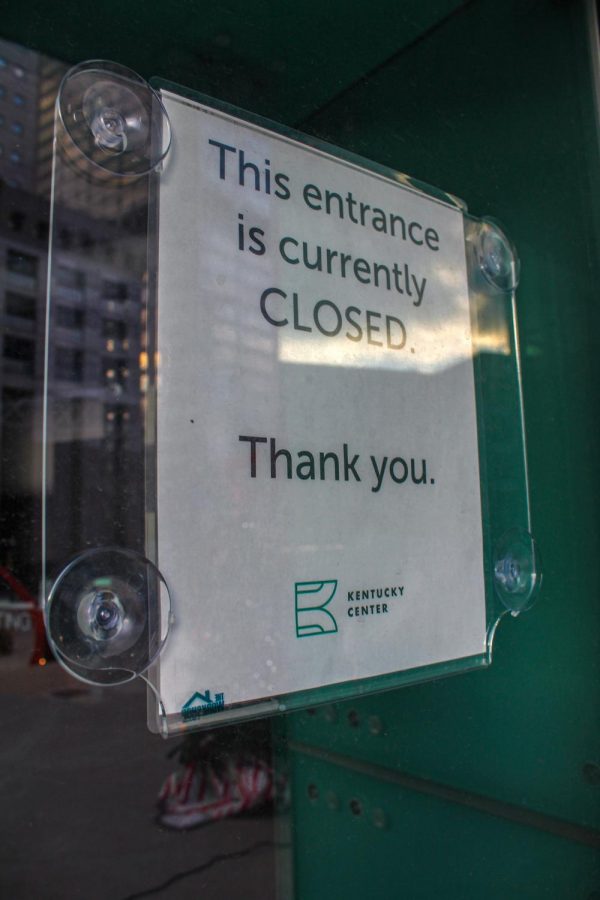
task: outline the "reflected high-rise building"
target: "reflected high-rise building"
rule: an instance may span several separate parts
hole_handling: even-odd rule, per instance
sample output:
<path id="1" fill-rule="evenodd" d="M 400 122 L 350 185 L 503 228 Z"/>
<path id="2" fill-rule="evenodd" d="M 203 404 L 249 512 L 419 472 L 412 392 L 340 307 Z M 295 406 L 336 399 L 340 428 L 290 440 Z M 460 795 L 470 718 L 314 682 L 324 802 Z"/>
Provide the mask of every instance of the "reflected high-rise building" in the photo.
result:
<path id="1" fill-rule="evenodd" d="M 141 520 L 143 498 L 129 497 L 124 515 L 121 484 L 141 461 L 140 399 L 145 386 L 147 353 L 141 337 L 145 320 L 144 263 L 136 233 L 145 228 L 145 186 L 100 194 L 77 174 L 64 169 L 60 207 L 53 242 L 50 342 L 47 358 L 51 403 L 48 491 L 54 529 L 48 532 L 50 564 L 54 546 L 81 550 L 96 538 L 84 532 L 84 510 L 93 500 L 88 495 L 95 491 L 105 542 L 123 540 L 123 531 Z M 0 435 L 0 563 L 7 566 L 36 593 L 40 551 L 42 472 L 42 398 L 45 364 L 46 297 L 55 97 L 66 66 L 8 42 L 0 41 L 0 397 L 3 426 Z M 132 240 L 119 239 L 126 230 Z"/>
<path id="2" fill-rule="evenodd" d="M 41 58 L 36 52 L 0 40 L 0 178 L 10 187 L 32 191 L 36 190 L 38 153 L 38 97 L 40 85 L 40 70 Z"/>

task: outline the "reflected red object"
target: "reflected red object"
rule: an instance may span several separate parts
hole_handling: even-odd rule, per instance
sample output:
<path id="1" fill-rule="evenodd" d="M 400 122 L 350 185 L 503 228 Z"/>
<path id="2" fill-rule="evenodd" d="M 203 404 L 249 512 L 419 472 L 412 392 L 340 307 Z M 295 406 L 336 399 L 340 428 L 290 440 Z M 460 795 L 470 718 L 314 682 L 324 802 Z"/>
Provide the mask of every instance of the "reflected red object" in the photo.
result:
<path id="1" fill-rule="evenodd" d="M 28 612 L 31 618 L 33 634 L 33 646 L 29 664 L 43 666 L 54 658 L 47 639 L 42 610 L 38 606 L 35 598 L 16 576 L 6 566 L 0 566 L 0 577 L 16 596 L 29 607 Z"/>

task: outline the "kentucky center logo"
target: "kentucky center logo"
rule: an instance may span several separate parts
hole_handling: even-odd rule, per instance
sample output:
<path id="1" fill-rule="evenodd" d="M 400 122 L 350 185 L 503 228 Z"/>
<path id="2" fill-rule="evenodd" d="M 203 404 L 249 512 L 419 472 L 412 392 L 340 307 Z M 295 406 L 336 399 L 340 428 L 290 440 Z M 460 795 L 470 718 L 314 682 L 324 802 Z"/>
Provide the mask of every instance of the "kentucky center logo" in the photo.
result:
<path id="1" fill-rule="evenodd" d="M 336 620 L 332 613 L 326 608 L 334 598 L 338 583 L 336 579 L 326 581 L 300 582 L 295 584 L 295 611 L 296 633 L 297 638 L 317 635 L 337 633 L 338 629 Z"/>

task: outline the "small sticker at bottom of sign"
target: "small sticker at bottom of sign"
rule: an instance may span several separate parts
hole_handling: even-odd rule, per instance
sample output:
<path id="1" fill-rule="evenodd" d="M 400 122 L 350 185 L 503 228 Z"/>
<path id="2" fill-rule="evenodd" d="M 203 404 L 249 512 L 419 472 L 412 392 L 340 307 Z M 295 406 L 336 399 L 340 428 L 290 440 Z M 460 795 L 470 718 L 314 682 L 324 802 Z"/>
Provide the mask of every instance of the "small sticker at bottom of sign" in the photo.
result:
<path id="1" fill-rule="evenodd" d="M 217 693 L 212 697 L 209 689 L 203 693 L 196 691 L 182 707 L 181 714 L 184 721 L 191 721 L 216 712 L 222 711 L 225 706 L 224 693 Z"/>

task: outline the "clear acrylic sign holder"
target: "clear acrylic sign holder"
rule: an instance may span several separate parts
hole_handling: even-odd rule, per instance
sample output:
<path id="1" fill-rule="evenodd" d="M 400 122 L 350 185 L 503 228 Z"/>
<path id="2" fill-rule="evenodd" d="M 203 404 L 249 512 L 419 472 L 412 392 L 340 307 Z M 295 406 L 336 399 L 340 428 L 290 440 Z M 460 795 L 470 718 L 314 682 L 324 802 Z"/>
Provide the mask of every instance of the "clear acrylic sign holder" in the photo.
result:
<path id="1" fill-rule="evenodd" d="M 540 559 L 531 531 L 515 304 L 519 273 L 518 254 L 501 226 L 492 219 L 472 217 L 458 199 L 352 154 L 173 85 L 148 83 L 120 65 L 92 60 L 66 73 L 56 103 L 45 367 L 43 557 L 46 584 L 45 623 L 58 662 L 82 681 L 111 687 L 139 677 L 149 684 L 149 727 L 165 735 L 347 698 L 490 665 L 495 628 L 505 615 L 517 616 L 532 605 L 541 585 Z M 223 467 L 235 453 L 245 480 L 220 503 L 210 484 L 191 485 L 206 443 L 199 439 L 193 463 L 182 453 L 180 429 L 163 425 L 186 398 L 186 386 L 171 377 L 216 300 L 207 286 L 198 320 L 192 320 L 184 301 L 178 314 L 177 273 L 164 222 L 193 214 L 200 224 L 189 236 L 189 257 L 219 222 L 231 220 L 232 248 L 230 260 L 266 256 L 266 233 L 278 229 L 280 255 L 301 288 L 259 290 L 264 334 L 277 334 L 279 353 L 300 353 L 293 375 L 314 383 L 307 362 L 319 339 L 329 354 L 323 384 L 336 384 L 335 405 L 343 410 L 345 377 L 331 350 L 343 314 L 332 301 L 321 300 L 301 325 L 299 305 L 310 275 L 299 273 L 301 240 L 291 237 L 302 221 L 291 201 L 291 179 L 266 158 L 261 171 L 231 143 L 206 135 L 215 167 L 213 186 L 202 187 L 205 173 L 198 165 L 197 176 L 204 201 L 190 213 L 184 193 L 175 197 L 178 166 L 191 165 L 180 113 L 193 124 L 201 115 L 247 137 L 249 147 L 279 147 L 315 174 L 303 196 L 306 216 L 324 212 L 325 192 L 316 187 L 321 173 L 342 171 L 352 184 L 368 186 L 450 221 L 461 242 L 450 263 L 426 274 L 430 284 L 465 284 L 469 382 L 473 387 L 475 471 L 480 518 L 459 546 L 473 545 L 474 570 L 481 569 L 482 639 L 473 653 L 456 633 L 456 654 L 448 644 L 420 656 L 407 647 L 394 664 L 394 639 L 400 648 L 411 623 L 388 618 L 380 643 L 381 671 L 377 671 L 378 641 L 375 621 L 392 589 L 390 579 L 375 584 L 370 602 L 359 584 L 340 588 L 340 548 L 350 531 L 342 513 L 331 512 L 330 570 L 299 569 L 289 562 L 290 603 L 268 596 L 287 562 L 299 558 L 298 538 L 319 486 L 319 448 L 304 457 L 303 511 L 292 530 L 285 501 L 287 458 L 266 431 L 234 434 L 235 445 L 223 452 Z M 349 255 L 340 272 L 341 249 L 329 258 L 331 276 L 353 281 L 345 321 L 367 377 L 370 343 L 378 354 L 405 348 L 407 328 L 398 317 L 361 309 L 361 287 L 375 278 L 375 264 Z M 433 537 L 429 567 L 443 588 L 421 601 L 430 609 L 426 632 L 448 631 L 448 605 L 474 589 Z M 264 531 L 281 553 L 272 567 L 246 520 L 234 535 L 229 507 L 259 488 L 260 475 L 279 534 Z M 272 657 L 295 674 L 263 677 L 269 654 L 239 610 L 254 591 L 265 595 L 268 622 L 289 621 L 289 635 Z M 211 191 L 222 187 L 228 165 L 238 180 L 262 178 L 261 194 L 278 192 L 280 204 L 229 205 L 227 194 L 213 202 Z M 373 488 L 356 501 L 368 521 L 356 525 L 355 557 L 373 555 L 371 521 L 377 492 L 384 492 L 383 463 L 373 454 Z M 408 267 L 378 265 L 377 274 L 386 288 L 413 294 L 411 315 L 417 322 L 427 280 Z M 220 407 L 245 409 L 248 386 L 244 378 L 214 378 L 196 363 L 207 405 L 218 388 Z M 340 466 L 353 490 L 363 489 L 347 442 L 337 455 L 321 453 L 321 481 Z M 365 430 L 393 436 L 401 425 L 374 401 Z M 184 487 L 190 478 L 190 520 L 183 499 L 181 523 L 169 508 L 170 485 Z M 211 526 L 232 538 L 206 553 L 194 537 L 196 513 L 209 547 Z M 441 353 L 458 345 L 444 323 L 431 319 L 428 326 Z M 436 443 L 452 443 L 427 412 L 413 425 Z M 407 376 L 400 371 L 368 374 L 392 394 Z M 414 228 L 415 245 L 428 240 L 431 259 L 437 259 L 439 232 Z M 341 658 L 356 646 L 370 663 L 349 670 Z M 408 462 L 392 460 L 396 484 L 410 479 Z M 410 543 L 404 547 L 398 509 L 398 549 L 410 571 Z M 229 276 L 226 259 L 214 272 L 220 290 Z M 353 221 L 365 213 L 351 199 L 343 212 Z M 169 319 L 169 344 L 159 346 L 159 324 Z M 230 573 L 229 594 L 217 597 L 222 572 Z M 212 481 L 220 485 L 219 457 L 209 460 Z M 333 660 L 314 675 L 315 652 Z M 296 400 L 283 384 L 275 386 L 289 408 Z M 307 652 L 312 674 L 304 676 L 298 653 Z M 338 221 L 334 247 L 342 248 L 345 234 Z M 187 422 L 196 429 L 212 427 L 190 415 Z M 272 377 L 283 382 L 288 377 L 279 364 Z M 451 487 L 458 511 L 461 501 L 460 485 Z M 227 667 L 238 673 L 225 691 Z M 250 686 L 244 674 L 254 669 L 260 674 Z M 253 228 L 248 211 L 262 215 Z M 377 561 L 385 570 L 389 551 Z M 229 602 L 239 584 L 235 610 Z M 252 280 L 253 267 L 238 276 Z M 409 603 L 420 603 L 415 587 Z M 222 624 L 214 618 L 221 602 Z"/>

